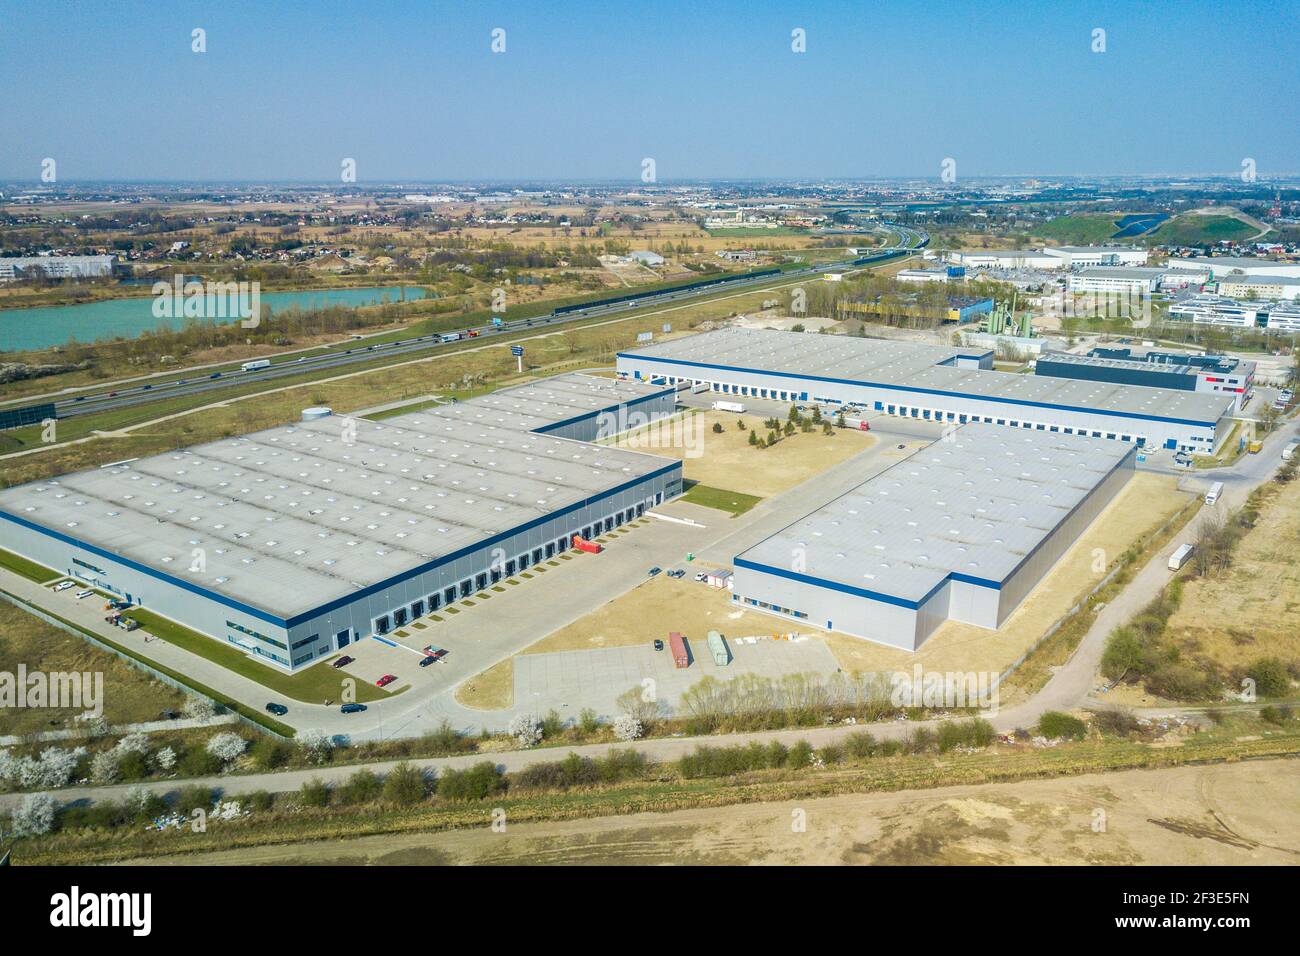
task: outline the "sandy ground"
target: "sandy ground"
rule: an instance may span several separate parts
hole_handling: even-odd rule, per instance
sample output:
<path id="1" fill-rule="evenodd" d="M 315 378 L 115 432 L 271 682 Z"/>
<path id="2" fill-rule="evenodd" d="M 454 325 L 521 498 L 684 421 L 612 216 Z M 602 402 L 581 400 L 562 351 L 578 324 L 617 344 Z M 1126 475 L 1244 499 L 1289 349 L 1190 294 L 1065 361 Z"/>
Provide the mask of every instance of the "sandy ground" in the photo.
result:
<path id="1" fill-rule="evenodd" d="M 1300 567 L 1295 560 L 1300 551 L 1300 482 L 1291 482 L 1263 509 L 1259 521 L 1239 545 L 1231 568 L 1220 577 L 1190 580 L 1184 587 L 1182 603 L 1169 622 L 1168 632 L 1188 653 L 1205 656 L 1226 667 L 1246 664 L 1264 656 L 1274 656 L 1286 661 L 1300 661 Z"/>
<path id="2" fill-rule="evenodd" d="M 919 663 L 928 671 L 1003 671 L 1024 652 L 1090 588 L 1104 575 L 1106 566 L 1141 536 L 1153 531 L 1184 504 L 1188 495 L 1177 490 L 1172 477 L 1139 472 L 997 632 L 949 620 L 914 654 L 841 633 L 807 629 L 803 632 L 826 642 L 844 671 L 863 672 L 910 670 Z M 621 597 L 529 646 L 521 654 L 634 645 L 663 637 L 667 629 L 698 636 L 713 628 L 730 637 L 774 634 L 791 628 L 778 618 L 755 611 L 746 611 L 730 602 L 731 591 L 713 589 L 691 580 L 690 576 L 708 566 L 702 563 L 685 566 L 691 574 L 679 580 L 661 576 L 651 579 Z M 465 706 L 492 709 L 512 703 L 513 662 L 507 659 L 473 678 L 456 695 Z M 1103 554 L 1102 570 L 1096 570 L 1094 553 L 1099 548 Z"/>
<path id="3" fill-rule="evenodd" d="M 760 450 L 748 445 L 749 430 L 756 428 L 761 436 L 768 434 L 760 416 L 707 410 L 688 419 L 689 430 L 649 427 L 620 438 L 618 445 L 683 460 L 683 478 L 708 486 L 763 497 L 776 495 L 847 459 L 871 446 L 877 439 L 869 433 L 847 429 L 835 429 L 833 435 L 825 436 L 820 430 L 807 434 L 798 432 L 769 448 Z M 721 423 L 725 431 L 716 435 L 712 430 L 714 423 Z M 747 431 L 738 429 L 738 421 L 745 421 Z"/>
<path id="4" fill-rule="evenodd" d="M 548 823 L 508 825 L 502 834 L 483 828 L 441 833 L 385 835 L 338 841 L 267 847 L 147 861 L 153 863 L 320 865 L 668 864 L 1027 865 L 1296 865 L 1300 861 L 1300 781 L 1295 761 L 1273 760 L 1099 774 L 1044 780 L 720 807 Z"/>

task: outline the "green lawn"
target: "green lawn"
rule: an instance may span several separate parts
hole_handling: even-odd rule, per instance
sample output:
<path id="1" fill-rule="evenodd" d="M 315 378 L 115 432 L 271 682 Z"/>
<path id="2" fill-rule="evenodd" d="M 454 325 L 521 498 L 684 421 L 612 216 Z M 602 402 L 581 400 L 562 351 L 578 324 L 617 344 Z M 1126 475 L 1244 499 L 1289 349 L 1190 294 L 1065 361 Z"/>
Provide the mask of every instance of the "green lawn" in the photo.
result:
<path id="1" fill-rule="evenodd" d="M 710 487 L 695 483 L 683 494 L 682 499 L 699 505 L 729 512 L 736 516 L 745 513 L 761 501 L 761 497 Z"/>
<path id="2" fill-rule="evenodd" d="M 299 701 L 318 704 L 327 699 L 339 701 L 342 693 L 341 681 L 348 676 L 346 669 L 334 669 L 323 661 L 300 672 L 289 674 L 254 660 L 233 646 L 205 636 L 141 608 L 134 608 L 128 613 L 152 634 L 263 685 L 277 694 Z M 386 692 L 365 681 L 358 680 L 356 684 L 356 700 L 363 703 L 385 699 L 394 695 Z"/>
<path id="3" fill-rule="evenodd" d="M 8 551 L 0 550 L 0 566 L 12 571 L 36 583 L 44 583 L 58 577 L 64 577 L 61 573 Z"/>
<path id="4" fill-rule="evenodd" d="M 1032 230 L 1034 236 L 1065 244 L 1100 244 L 1112 237 L 1118 229 L 1116 221 L 1128 213 L 1118 212 L 1099 214 L 1077 214 L 1057 217 Z"/>
<path id="5" fill-rule="evenodd" d="M 1153 244 L 1188 244 L 1211 243 L 1223 240 L 1239 240 L 1255 234 L 1257 230 L 1234 217 L 1217 215 L 1183 214 L 1162 224 L 1157 230 L 1144 238 Z"/>

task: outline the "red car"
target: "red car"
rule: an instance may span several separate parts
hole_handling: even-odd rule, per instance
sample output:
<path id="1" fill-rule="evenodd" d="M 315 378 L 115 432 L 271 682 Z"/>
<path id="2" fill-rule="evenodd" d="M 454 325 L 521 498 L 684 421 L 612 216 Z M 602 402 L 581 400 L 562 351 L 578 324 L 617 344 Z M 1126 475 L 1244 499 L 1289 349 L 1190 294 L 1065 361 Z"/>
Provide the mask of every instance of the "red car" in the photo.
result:
<path id="1" fill-rule="evenodd" d="M 398 679 L 395 675 L 388 674 L 383 676 L 376 681 L 376 685 L 379 687 L 384 687 Z"/>

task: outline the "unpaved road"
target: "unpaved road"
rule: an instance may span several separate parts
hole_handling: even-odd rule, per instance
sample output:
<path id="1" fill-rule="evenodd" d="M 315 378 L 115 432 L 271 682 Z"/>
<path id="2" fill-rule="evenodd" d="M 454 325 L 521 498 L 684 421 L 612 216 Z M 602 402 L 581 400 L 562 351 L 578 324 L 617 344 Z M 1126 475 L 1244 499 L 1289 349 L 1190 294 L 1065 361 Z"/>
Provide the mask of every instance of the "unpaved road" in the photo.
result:
<path id="1" fill-rule="evenodd" d="M 1066 778 L 734 806 L 549 823 L 506 825 L 503 834 L 482 828 L 441 833 L 383 835 L 349 840 L 275 846 L 139 861 L 151 864 L 251 865 L 736 864 L 960 865 L 975 864 L 1126 865 L 1300 865 L 1300 761 L 1269 760 L 1087 775 Z M 801 831 L 794 826 L 801 812 L 807 826 Z"/>

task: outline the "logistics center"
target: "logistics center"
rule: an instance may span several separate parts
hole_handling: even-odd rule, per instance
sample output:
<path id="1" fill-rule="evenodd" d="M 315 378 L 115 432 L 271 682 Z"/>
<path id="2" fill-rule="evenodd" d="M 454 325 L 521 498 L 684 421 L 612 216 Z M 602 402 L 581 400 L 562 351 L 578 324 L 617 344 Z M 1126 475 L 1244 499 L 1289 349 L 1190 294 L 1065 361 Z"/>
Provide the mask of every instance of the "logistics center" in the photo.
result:
<path id="1" fill-rule="evenodd" d="M 976 423 L 1097 438 L 1209 455 L 1216 451 L 1229 432 L 1236 398 L 1222 395 L 1086 380 L 993 371 L 993 351 L 793 332 L 727 328 L 617 354 L 619 375 L 639 381 L 702 384 L 714 393 L 841 406 L 852 403 L 875 412 L 954 425 Z"/>
<path id="2" fill-rule="evenodd" d="M 363 637 L 386 632 L 570 548 L 574 535 L 593 538 L 682 493 L 681 461 L 590 443 L 674 411 L 675 389 L 572 374 L 376 421 L 327 416 L 0 491 L 0 523 L 9 549 L 289 670 L 309 664 Z"/>
<path id="3" fill-rule="evenodd" d="M 1015 432 L 981 423 L 965 425 L 737 556 L 732 599 L 755 609 L 913 651 L 943 622 L 950 619 L 992 629 L 998 628 L 1127 482 L 1133 471 L 1136 447 L 1112 441 L 1040 432 Z"/>

